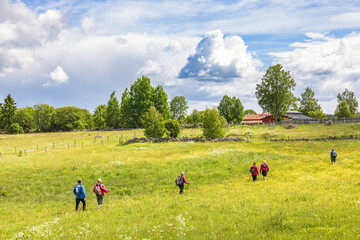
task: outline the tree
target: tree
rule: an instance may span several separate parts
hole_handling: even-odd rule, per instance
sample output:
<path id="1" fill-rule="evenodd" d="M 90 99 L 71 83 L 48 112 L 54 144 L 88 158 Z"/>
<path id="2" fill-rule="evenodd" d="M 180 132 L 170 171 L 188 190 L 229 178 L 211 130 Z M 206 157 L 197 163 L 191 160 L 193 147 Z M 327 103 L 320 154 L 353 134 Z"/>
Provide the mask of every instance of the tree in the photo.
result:
<path id="1" fill-rule="evenodd" d="M 99 105 L 95 108 L 93 116 L 93 120 L 95 128 L 102 128 L 106 127 L 105 114 L 106 116 L 107 105 L 103 104 Z"/>
<path id="2" fill-rule="evenodd" d="M 248 109 L 244 111 L 244 113 L 245 115 L 250 114 L 257 114 L 255 111 L 251 109 Z"/>
<path id="3" fill-rule="evenodd" d="M 216 138 L 223 137 L 224 135 L 223 129 L 221 127 L 222 122 L 221 124 L 219 113 L 217 109 L 215 108 L 211 108 L 213 109 L 206 109 L 205 112 L 203 120 L 203 135 L 206 137 L 215 139 L 213 138 Z"/>
<path id="4" fill-rule="evenodd" d="M 51 127 L 51 116 L 54 111 L 54 107 L 51 106 L 47 104 L 39 104 L 41 103 L 34 105 L 34 115 L 36 126 L 37 129 L 43 132 L 44 131 L 49 131 Z"/>
<path id="5" fill-rule="evenodd" d="M 157 110 L 161 114 L 162 114 L 165 120 L 170 119 L 171 117 L 171 115 L 168 101 L 168 97 L 166 93 L 161 85 L 158 85 L 154 90 L 153 98 L 152 102 L 154 102 L 154 105 Z"/>
<path id="6" fill-rule="evenodd" d="M 147 112 L 145 113 L 144 122 L 144 129 L 145 127 L 144 133 L 146 137 L 150 137 L 159 138 L 163 136 L 165 131 L 162 115 L 158 112 L 154 106 L 151 106 Z"/>
<path id="7" fill-rule="evenodd" d="M 220 111 L 220 116 L 224 116 L 224 117 L 228 123 L 229 122 L 240 123 L 242 120 L 244 116 L 244 108 L 239 98 L 234 97 L 230 98 L 229 96 L 225 95 L 220 102 L 219 106 L 216 108 Z"/>
<path id="8" fill-rule="evenodd" d="M 107 126 L 113 128 L 118 128 L 120 123 L 121 118 L 120 105 L 118 100 L 115 96 L 115 91 L 113 91 L 110 96 L 110 98 L 107 104 L 107 106 L 106 111 L 104 115 L 105 121 Z"/>
<path id="9" fill-rule="evenodd" d="M 8 128 L 11 124 L 17 108 L 14 100 L 9 93 L 6 98 L 4 100 L 4 104 L 1 105 L 1 119 L 2 125 L 4 129 L 8 129 Z"/>
<path id="10" fill-rule="evenodd" d="M 321 116 L 322 111 L 317 99 L 314 98 L 315 94 L 312 90 L 311 88 L 307 87 L 305 90 L 305 92 L 301 94 L 301 98 L 299 100 L 299 111 L 303 113 L 304 115 L 309 116 L 310 116 L 310 112 L 313 116 Z"/>
<path id="11" fill-rule="evenodd" d="M 190 115 L 186 117 L 186 123 L 188 124 L 192 124 L 197 127 L 201 124 L 203 119 L 204 113 L 206 111 L 199 111 L 195 109 L 194 109 Z"/>
<path id="12" fill-rule="evenodd" d="M 28 132 L 34 129 L 36 125 L 35 118 L 35 111 L 33 107 L 28 107 L 22 108 L 17 109 L 14 118 L 14 122 L 19 124 L 20 128 L 21 126 L 25 132 Z"/>
<path id="13" fill-rule="evenodd" d="M 170 119 L 165 122 L 165 129 L 170 133 L 170 137 L 174 138 L 178 137 L 179 134 L 181 129 L 180 130 L 180 125 L 178 121 L 176 120 L 175 120 Z"/>
<path id="14" fill-rule="evenodd" d="M 177 120 L 180 121 L 185 118 L 186 112 L 188 108 L 187 103 L 184 96 L 176 96 L 171 100 L 170 105 L 170 111 L 172 115 L 172 118 Z"/>
<path id="15" fill-rule="evenodd" d="M 65 106 L 67 107 L 62 107 L 55 109 L 52 115 L 51 122 L 51 126 L 53 130 L 58 131 L 63 131 L 80 130 L 87 129 L 92 127 L 92 117 L 90 113 L 87 109 L 82 109 L 72 106 Z"/>
<path id="16" fill-rule="evenodd" d="M 130 94 L 127 88 L 126 88 L 122 95 L 121 100 L 120 110 L 121 114 L 121 125 L 124 126 L 128 127 L 132 126 L 134 121 L 132 111 L 132 103 L 130 98 Z"/>
<path id="17" fill-rule="evenodd" d="M 129 117 L 133 120 L 129 123 L 134 127 L 139 127 L 143 126 L 143 120 L 150 107 L 151 106 L 155 104 L 151 101 L 153 100 L 154 89 L 151 85 L 150 80 L 148 77 L 142 76 L 142 78 L 139 78 L 131 85 L 129 95 L 130 95 L 131 109 L 130 115 Z"/>
<path id="18" fill-rule="evenodd" d="M 268 68 L 265 74 L 262 79 L 261 83 L 256 85 L 256 95 L 258 102 L 260 106 L 264 112 L 268 112 L 274 115 L 275 119 L 278 120 L 280 116 L 286 113 L 291 105 L 292 105 L 296 102 L 296 98 L 294 96 L 292 92 L 295 88 L 296 84 L 294 80 L 290 75 L 290 73 L 282 70 L 282 65 L 278 64 Z"/>
<path id="19" fill-rule="evenodd" d="M 338 118 L 347 118 L 351 117 L 351 112 L 349 107 L 346 101 L 347 100 L 342 100 L 338 106 L 336 112 L 335 111 L 335 116 Z"/>
<path id="20" fill-rule="evenodd" d="M 354 92 L 350 91 L 349 90 L 345 88 L 345 90 L 341 95 L 340 92 L 337 96 L 338 106 L 339 108 L 340 103 L 344 100 L 345 100 L 349 108 L 350 112 L 352 116 L 355 116 L 357 111 L 358 106 L 358 102 L 355 96 L 354 97 Z"/>

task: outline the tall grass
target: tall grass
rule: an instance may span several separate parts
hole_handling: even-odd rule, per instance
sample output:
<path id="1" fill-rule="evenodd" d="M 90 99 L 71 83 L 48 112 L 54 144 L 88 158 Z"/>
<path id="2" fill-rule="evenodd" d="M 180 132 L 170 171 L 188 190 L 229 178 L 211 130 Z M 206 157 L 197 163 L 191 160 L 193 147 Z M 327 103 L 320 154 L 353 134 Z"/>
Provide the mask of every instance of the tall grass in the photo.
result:
<path id="1" fill-rule="evenodd" d="M 60 133 L 13 135 L 0 135 L 1 164 L 0 173 L 0 235 L 2 239 L 209 239 L 359 239 L 360 176 L 359 141 L 354 140 L 314 142 L 265 142 L 263 138 L 264 133 L 279 137 L 310 137 L 360 134 L 360 124 L 336 124 L 332 126 L 305 125 L 289 130 L 282 126 L 271 129 L 265 126 L 241 126 L 225 129 L 228 135 L 254 135 L 250 140 L 238 143 L 153 143 L 119 145 L 119 138 L 126 139 L 142 136 L 142 130 L 127 131 Z M 73 188 L 79 178 L 83 179 L 87 196 L 87 211 L 75 212 Z M 266 158 L 271 170 L 266 181 L 259 180 L 253 184 L 249 171 L 252 162 L 261 163 Z M 96 212 L 97 203 L 92 188 L 98 178 L 102 178 L 105 186 L 112 189 L 105 197 L 104 207 Z M 184 195 L 179 195 L 174 181 L 181 170 L 191 184 L 186 186 Z M 332 146 L 338 151 L 338 165 L 331 165 L 329 155 Z M 182 136 L 197 136 L 201 134 L 201 129 L 188 129 L 181 132 Z M 16 146 L 18 151 L 27 149 L 27 155 L 20 156 L 14 152 Z M 95 135 L 105 135 L 104 139 L 93 140 Z"/>

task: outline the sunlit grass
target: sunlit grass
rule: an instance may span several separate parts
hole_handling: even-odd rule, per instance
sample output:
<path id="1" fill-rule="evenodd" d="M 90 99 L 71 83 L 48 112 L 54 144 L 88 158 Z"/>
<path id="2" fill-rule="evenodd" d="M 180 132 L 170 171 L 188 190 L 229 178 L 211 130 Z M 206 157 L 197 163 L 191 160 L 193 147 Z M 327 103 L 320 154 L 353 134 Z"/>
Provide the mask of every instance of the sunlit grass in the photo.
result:
<path id="1" fill-rule="evenodd" d="M 360 191 L 360 142 L 356 140 L 313 142 L 265 142 L 263 135 L 268 134 L 276 138 L 288 138 L 351 135 L 360 134 L 360 124 L 336 124 L 330 127 L 321 125 L 302 125 L 295 129 L 286 129 L 284 125 L 272 129 L 267 126 L 240 126 L 224 129 L 227 135 L 253 135 L 251 139 L 238 143 L 171 143 L 119 145 L 119 141 L 143 136 L 143 130 L 99 132 L 83 132 L 13 135 L 0 135 L 1 168 L 0 205 L 0 233 L 2 239 L 20 238 L 39 239 L 246 239 L 357 239 L 360 233 L 359 223 Z M 83 178 L 87 196 L 87 212 L 74 212 L 75 203 L 72 191 L 78 178 Z M 267 181 L 262 181 L 262 176 L 255 184 L 250 180 L 249 166 L 255 161 L 259 165 L 265 158 L 271 167 Z M 100 211 L 96 211 L 97 204 L 92 188 L 99 176 L 111 191 L 105 198 L 105 205 Z M 185 171 L 186 179 L 192 183 L 185 187 L 185 194 L 180 196 L 174 182 L 180 171 Z M 180 136 L 201 136 L 201 129 L 184 129 Z M 338 166 L 331 165 L 329 153 L 334 146 L 338 153 Z M 27 150 L 27 155 L 18 156 L 20 151 Z M 105 137 L 94 141 L 97 134 Z"/>

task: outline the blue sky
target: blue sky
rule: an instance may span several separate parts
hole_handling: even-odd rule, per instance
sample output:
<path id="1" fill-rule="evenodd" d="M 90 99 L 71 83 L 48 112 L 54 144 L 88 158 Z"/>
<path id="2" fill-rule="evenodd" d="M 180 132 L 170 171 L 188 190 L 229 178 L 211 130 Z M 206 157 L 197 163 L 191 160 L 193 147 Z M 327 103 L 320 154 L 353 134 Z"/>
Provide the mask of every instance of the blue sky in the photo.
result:
<path id="1" fill-rule="evenodd" d="M 245 107 L 261 112 L 254 94 L 256 85 L 271 64 L 280 63 L 291 73 L 297 84 L 295 93 L 298 97 L 307 86 L 311 87 L 325 112 L 333 113 L 336 106 L 336 94 L 347 88 L 360 95 L 360 1 L 299 0 L 295 1 L 270 0 L 216 1 L 195 0 L 181 1 L 112 0 L 84 1 L 77 0 L 43 1 L 35 0 L 19 1 L 0 0 L 0 100 L 10 92 L 20 107 L 45 102 L 56 107 L 71 105 L 92 110 L 98 105 L 106 103 L 112 91 L 116 90 L 117 97 L 139 77 L 146 75 L 150 77 L 153 85 L 163 85 L 170 98 L 182 94 L 189 101 L 190 110 L 216 106 L 224 94 L 239 97 Z"/>

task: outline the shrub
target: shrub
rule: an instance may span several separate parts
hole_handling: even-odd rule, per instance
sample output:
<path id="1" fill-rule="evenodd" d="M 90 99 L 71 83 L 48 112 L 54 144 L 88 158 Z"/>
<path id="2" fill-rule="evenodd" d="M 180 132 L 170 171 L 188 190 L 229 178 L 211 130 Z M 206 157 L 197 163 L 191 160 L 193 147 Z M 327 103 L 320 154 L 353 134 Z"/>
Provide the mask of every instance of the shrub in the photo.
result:
<path id="1" fill-rule="evenodd" d="M 178 121 L 176 120 L 167 120 L 165 123 L 165 127 L 168 132 L 169 130 L 170 136 L 170 137 L 174 138 L 178 137 L 178 136 L 180 132 L 180 125 Z"/>
<path id="2" fill-rule="evenodd" d="M 9 128 L 9 133 L 12 134 L 17 134 L 24 133 L 23 128 L 17 123 L 12 123 Z"/>
<path id="3" fill-rule="evenodd" d="M 151 106 L 148 112 L 145 114 L 144 123 L 145 130 L 144 131 L 145 136 L 148 137 L 161 138 L 164 134 L 165 130 L 164 126 L 163 119 L 162 115 L 158 112 L 154 106 Z"/>
<path id="4" fill-rule="evenodd" d="M 223 128 L 222 130 L 221 126 L 221 121 L 220 119 L 218 110 L 214 108 L 210 109 L 206 109 L 205 112 L 203 120 L 203 134 L 205 137 L 214 138 L 212 139 L 222 137 L 224 136 Z"/>

